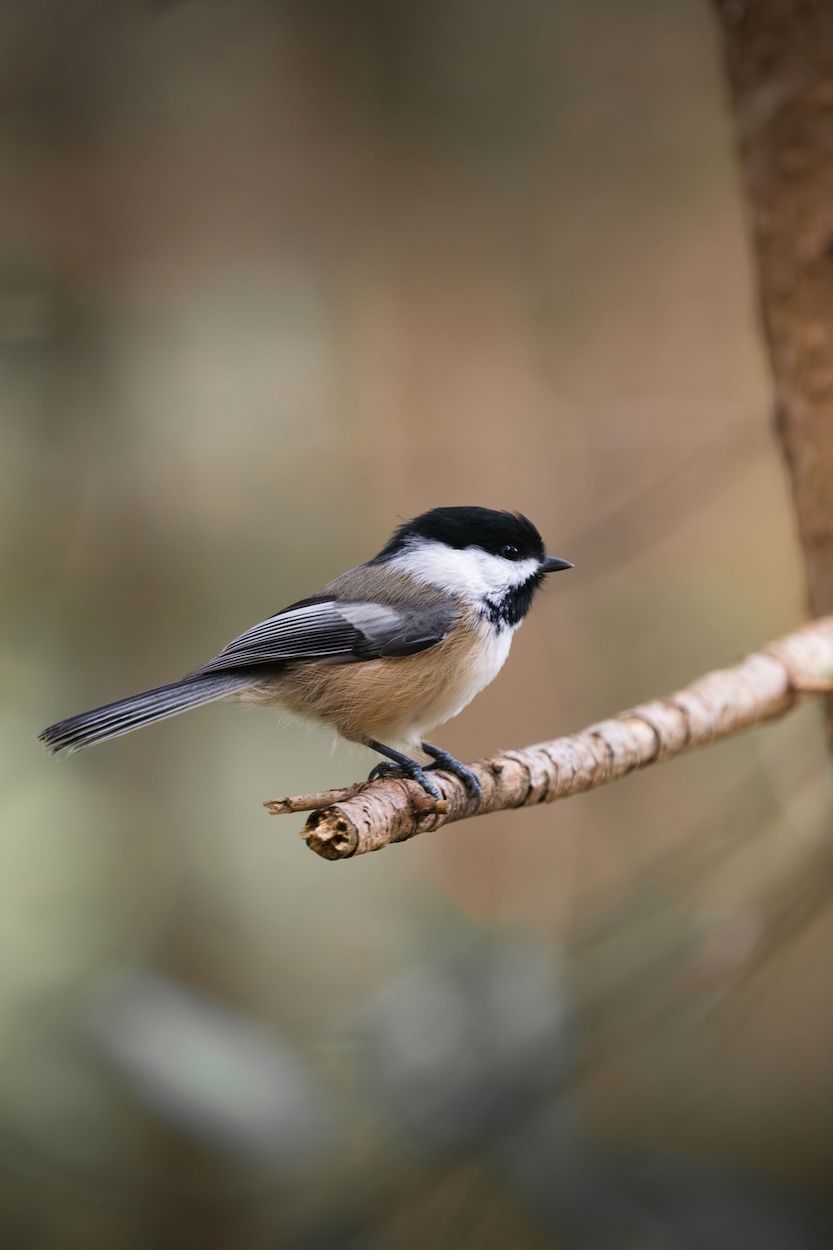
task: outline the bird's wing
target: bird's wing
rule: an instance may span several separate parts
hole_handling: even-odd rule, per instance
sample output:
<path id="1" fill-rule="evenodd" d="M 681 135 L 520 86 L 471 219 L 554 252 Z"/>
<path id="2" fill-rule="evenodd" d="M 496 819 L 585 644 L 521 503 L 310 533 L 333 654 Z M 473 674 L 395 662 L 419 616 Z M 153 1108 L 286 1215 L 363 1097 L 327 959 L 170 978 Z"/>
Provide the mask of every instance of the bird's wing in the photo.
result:
<path id="1" fill-rule="evenodd" d="M 325 599 L 303 601 L 262 622 L 231 642 L 220 654 L 189 676 L 195 676 L 227 669 L 299 659 L 319 659 L 337 663 L 346 663 L 381 658 L 400 658 L 426 649 L 442 641 L 452 624 L 452 613 L 435 608 L 421 611 L 373 603 L 344 602 Z"/>

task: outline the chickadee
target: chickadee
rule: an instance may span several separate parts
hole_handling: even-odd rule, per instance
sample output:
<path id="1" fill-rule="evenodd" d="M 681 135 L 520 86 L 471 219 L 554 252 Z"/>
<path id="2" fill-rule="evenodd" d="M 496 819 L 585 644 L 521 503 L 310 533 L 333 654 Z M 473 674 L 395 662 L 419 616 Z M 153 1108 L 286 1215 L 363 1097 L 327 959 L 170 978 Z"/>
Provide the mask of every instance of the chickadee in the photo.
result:
<path id="1" fill-rule="evenodd" d="M 295 603 L 232 641 L 218 656 L 180 680 L 74 716 L 47 728 L 39 737 L 53 753 L 71 753 L 199 705 L 222 699 L 277 705 L 304 718 L 325 723 L 349 741 L 368 746 L 391 762 L 376 765 L 369 779 L 391 771 L 413 778 L 436 800 L 443 797 L 414 754 L 458 776 L 472 795 L 480 798 L 480 785 L 472 772 L 442 749 L 422 740 L 423 733 L 457 715 L 497 675 L 507 657 L 514 633 L 528 612 L 544 574 L 573 567 L 569 561 L 547 555 L 535 525 L 521 515 L 477 507 L 435 508 L 401 525 L 376 557 L 329 582 L 318 594 Z"/>

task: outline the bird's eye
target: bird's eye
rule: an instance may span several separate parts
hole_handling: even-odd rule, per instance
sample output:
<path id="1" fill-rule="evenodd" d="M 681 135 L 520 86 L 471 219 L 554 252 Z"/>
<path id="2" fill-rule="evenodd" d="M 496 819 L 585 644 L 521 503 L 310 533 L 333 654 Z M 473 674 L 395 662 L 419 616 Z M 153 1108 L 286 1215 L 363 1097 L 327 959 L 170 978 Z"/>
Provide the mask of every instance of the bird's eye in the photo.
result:
<path id="1" fill-rule="evenodd" d="M 520 554 L 518 548 L 513 545 L 505 545 L 500 550 L 500 554 L 503 558 L 514 561 L 518 559 Z"/>

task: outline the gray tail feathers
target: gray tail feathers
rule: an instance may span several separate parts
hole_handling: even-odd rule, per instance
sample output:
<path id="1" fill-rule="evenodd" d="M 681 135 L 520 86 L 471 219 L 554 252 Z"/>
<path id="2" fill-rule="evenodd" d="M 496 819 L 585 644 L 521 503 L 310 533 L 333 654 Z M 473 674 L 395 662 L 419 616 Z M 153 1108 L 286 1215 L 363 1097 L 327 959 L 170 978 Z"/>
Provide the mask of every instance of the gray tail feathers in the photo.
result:
<path id="1" fill-rule="evenodd" d="M 219 674 L 188 678 L 152 689 L 71 717 L 47 728 L 38 736 L 50 752 L 68 754 L 132 731 L 152 722 L 170 717 L 190 708 L 227 697 L 239 691 L 250 683 L 250 679 L 240 675 Z"/>

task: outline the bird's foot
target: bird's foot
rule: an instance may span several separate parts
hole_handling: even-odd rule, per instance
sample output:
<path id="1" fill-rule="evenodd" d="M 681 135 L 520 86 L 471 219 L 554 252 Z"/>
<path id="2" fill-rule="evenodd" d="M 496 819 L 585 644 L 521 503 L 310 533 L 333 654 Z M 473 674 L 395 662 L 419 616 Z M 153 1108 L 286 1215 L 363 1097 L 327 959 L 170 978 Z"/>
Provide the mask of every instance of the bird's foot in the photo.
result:
<path id="1" fill-rule="evenodd" d="M 400 765 L 385 761 L 381 761 L 374 766 L 368 775 L 367 781 L 371 782 L 381 778 L 392 777 L 400 778 L 406 775 Z"/>
<path id="2" fill-rule="evenodd" d="M 385 777 L 406 777 L 416 782 L 434 799 L 438 801 L 444 801 L 442 793 L 432 780 L 427 776 L 426 772 L 417 762 L 398 754 L 396 762 L 381 761 L 371 771 L 368 776 L 368 782 Z"/>
<path id="3" fill-rule="evenodd" d="M 480 803 L 482 799 L 482 788 L 478 779 L 472 771 L 446 751 L 429 743 L 421 742 L 422 749 L 435 761 L 427 768 L 434 769 L 441 769 L 457 777 L 463 784 L 468 794 Z"/>

